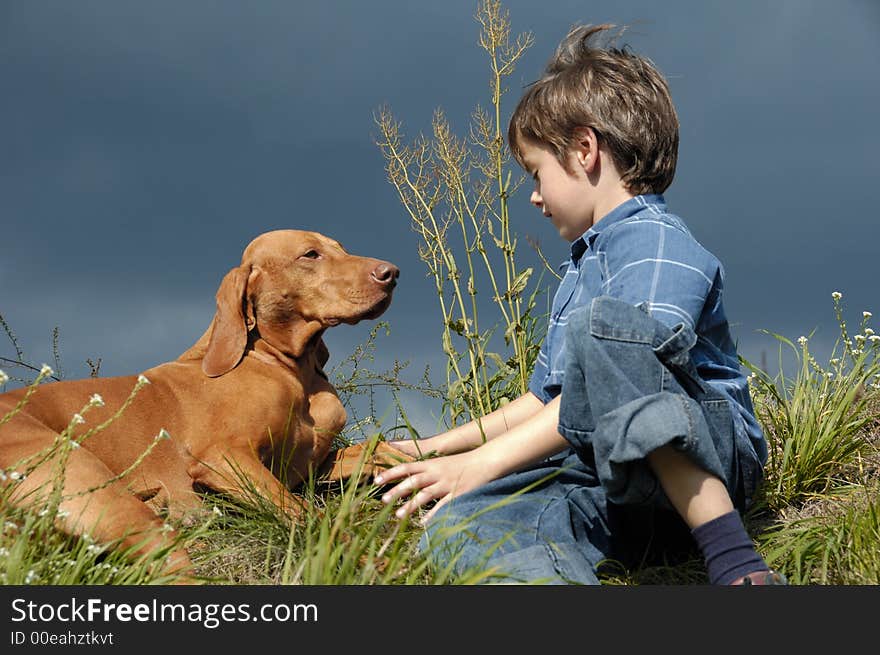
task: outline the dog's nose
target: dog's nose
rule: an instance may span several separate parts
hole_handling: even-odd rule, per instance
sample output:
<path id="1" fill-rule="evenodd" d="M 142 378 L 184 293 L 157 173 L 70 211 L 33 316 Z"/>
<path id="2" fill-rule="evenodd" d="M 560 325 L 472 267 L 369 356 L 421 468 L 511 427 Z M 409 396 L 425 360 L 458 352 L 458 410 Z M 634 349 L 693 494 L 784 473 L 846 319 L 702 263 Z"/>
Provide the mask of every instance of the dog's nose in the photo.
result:
<path id="1" fill-rule="evenodd" d="M 371 276 L 375 282 L 385 285 L 394 285 L 399 275 L 399 269 L 395 266 L 387 262 L 382 262 L 371 272 Z"/>

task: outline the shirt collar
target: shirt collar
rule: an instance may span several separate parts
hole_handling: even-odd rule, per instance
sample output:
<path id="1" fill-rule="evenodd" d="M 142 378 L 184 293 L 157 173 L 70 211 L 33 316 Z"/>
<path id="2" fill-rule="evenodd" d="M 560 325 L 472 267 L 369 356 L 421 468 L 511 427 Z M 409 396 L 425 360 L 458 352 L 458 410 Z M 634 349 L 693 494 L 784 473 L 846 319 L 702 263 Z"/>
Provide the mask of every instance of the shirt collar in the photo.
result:
<path id="1" fill-rule="evenodd" d="M 618 205 L 590 227 L 585 233 L 571 244 L 571 255 L 573 261 L 577 262 L 602 231 L 619 222 L 635 215 L 643 211 L 650 205 L 655 206 L 658 211 L 665 212 L 666 208 L 665 200 L 662 194 L 642 194 L 634 197 Z"/>

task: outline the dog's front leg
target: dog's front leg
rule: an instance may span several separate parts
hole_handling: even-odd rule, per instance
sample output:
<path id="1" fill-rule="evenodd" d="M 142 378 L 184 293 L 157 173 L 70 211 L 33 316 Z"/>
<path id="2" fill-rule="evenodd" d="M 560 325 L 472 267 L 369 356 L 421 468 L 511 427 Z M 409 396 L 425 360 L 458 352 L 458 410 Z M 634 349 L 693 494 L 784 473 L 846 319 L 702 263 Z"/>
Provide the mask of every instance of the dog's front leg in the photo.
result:
<path id="1" fill-rule="evenodd" d="M 252 498 L 255 491 L 293 519 L 299 519 L 307 508 L 306 502 L 290 493 L 285 487 L 263 464 L 250 446 L 221 447 L 212 445 L 206 452 L 197 454 L 194 463 L 190 465 L 188 472 L 193 481 L 219 492 L 225 493 L 241 499 Z"/>
<path id="2" fill-rule="evenodd" d="M 396 449 L 384 442 L 371 443 L 363 442 L 331 452 L 319 469 L 319 476 L 326 481 L 333 481 L 354 480 L 356 484 L 368 480 L 381 472 L 399 464 L 414 461 L 414 458 Z"/>

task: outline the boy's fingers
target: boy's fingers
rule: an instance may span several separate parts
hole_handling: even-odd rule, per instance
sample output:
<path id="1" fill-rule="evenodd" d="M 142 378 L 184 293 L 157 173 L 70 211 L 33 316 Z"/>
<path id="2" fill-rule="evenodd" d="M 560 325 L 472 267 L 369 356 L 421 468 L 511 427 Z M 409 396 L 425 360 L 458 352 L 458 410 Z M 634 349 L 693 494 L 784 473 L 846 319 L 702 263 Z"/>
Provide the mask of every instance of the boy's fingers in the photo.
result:
<path id="1" fill-rule="evenodd" d="M 409 495 L 419 490 L 423 485 L 422 479 L 417 475 L 408 475 L 405 479 L 390 490 L 382 495 L 382 501 L 386 503 L 392 502 L 403 496 Z"/>
<path id="2" fill-rule="evenodd" d="M 409 464 L 400 464 L 381 472 L 381 473 L 373 477 L 375 483 L 381 485 L 406 477 L 413 472 Z"/>
<path id="3" fill-rule="evenodd" d="M 427 503 L 435 499 L 435 495 L 432 491 L 433 487 L 429 487 L 421 490 L 408 501 L 399 508 L 394 514 L 399 518 L 403 518 L 409 515 Z"/>

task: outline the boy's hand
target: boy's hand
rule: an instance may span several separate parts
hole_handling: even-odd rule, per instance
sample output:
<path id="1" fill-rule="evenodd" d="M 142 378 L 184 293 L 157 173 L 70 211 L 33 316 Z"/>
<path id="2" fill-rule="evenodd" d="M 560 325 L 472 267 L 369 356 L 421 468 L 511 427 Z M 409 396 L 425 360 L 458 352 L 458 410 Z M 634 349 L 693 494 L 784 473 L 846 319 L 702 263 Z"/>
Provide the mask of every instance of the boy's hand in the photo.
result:
<path id="1" fill-rule="evenodd" d="M 529 394 L 531 400 L 525 397 L 526 409 L 534 409 L 535 402 L 541 407 L 512 428 L 481 445 L 465 443 L 473 449 L 424 460 L 397 465 L 374 477 L 374 483 L 381 485 L 401 481 L 382 496 L 383 502 L 390 503 L 405 497 L 409 498 L 396 512 L 397 518 L 404 518 L 433 500 L 438 502 L 422 519 L 423 524 L 427 523 L 441 507 L 452 499 L 504 475 L 521 469 L 569 448 L 569 444 L 557 431 L 560 401 L 559 395 L 544 406 L 536 397 Z M 450 432 L 419 442 L 419 448 L 426 454 L 426 447 L 443 453 L 449 444 L 443 441 Z"/>
<path id="2" fill-rule="evenodd" d="M 480 449 L 473 451 L 421 461 L 398 465 L 383 472 L 373 479 L 376 484 L 386 484 L 399 480 L 403 480 L 383 495 L 381 500 L 387 504 L 404 497 L 410 497 L 394 514 L 399 518 L 403 518 L 432 501 L 437 501 L 433 508 L 422 518 L 421 523 L 426 524 L 441 507 L 454 498 L 491 481 L 495 476 L 482 460 Z"/>

